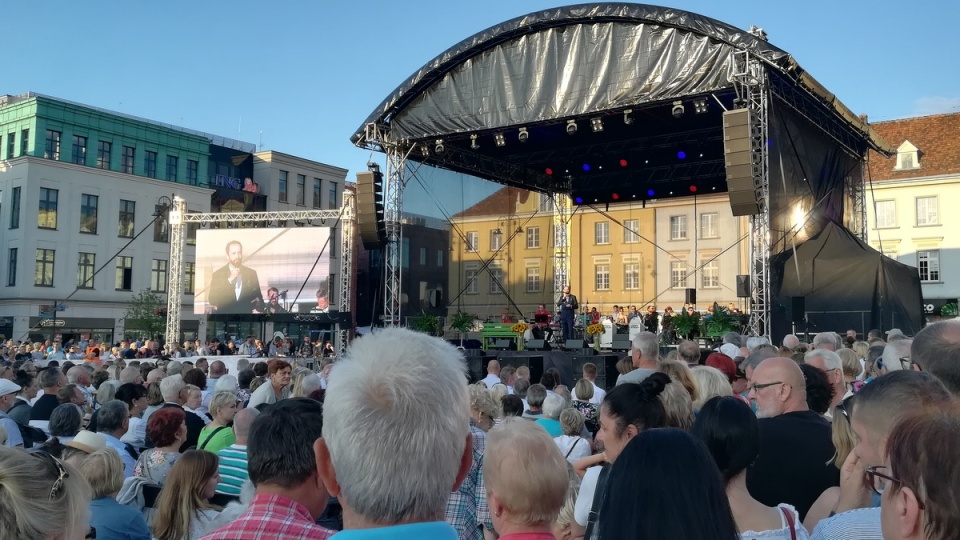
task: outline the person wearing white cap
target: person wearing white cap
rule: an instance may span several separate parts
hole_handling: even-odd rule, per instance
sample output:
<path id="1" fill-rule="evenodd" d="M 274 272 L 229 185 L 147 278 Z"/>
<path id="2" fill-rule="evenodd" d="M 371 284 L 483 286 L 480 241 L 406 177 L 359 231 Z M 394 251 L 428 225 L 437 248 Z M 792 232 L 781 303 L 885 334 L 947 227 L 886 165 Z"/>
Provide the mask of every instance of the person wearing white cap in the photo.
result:
<path id="1" fill-rule="evenodd" d="M 11 447 L 23 447 L 23 440 L 17 423 L 6 414 L 16 402 L 16 393 L 20 391 L 22 387 L 7 379 L 0 379 L 0 423 L 7 432 L 6 446 Z"/>

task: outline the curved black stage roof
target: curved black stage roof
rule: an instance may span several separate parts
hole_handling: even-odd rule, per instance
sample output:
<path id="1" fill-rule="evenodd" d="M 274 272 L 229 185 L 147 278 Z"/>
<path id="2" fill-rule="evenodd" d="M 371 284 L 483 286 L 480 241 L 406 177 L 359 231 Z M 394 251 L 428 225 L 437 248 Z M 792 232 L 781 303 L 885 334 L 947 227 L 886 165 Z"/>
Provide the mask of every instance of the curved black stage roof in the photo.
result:
<path id="1" fill-rule="evenodd" d="M 586 203 L 690 195 L 692 188 L 700 192 L 726 191 L 721 118 L 723 110 L 736 108 L 732 78 L 734 53 L 744 50 L 763 60 L 772 94 L 811 120 L 851 154 L 862 157 L 869 147 L 888 154 L 893 149 L 795 63 L 789 54 L 757 36 L 708 17 L 676 9 L 639 4 L 603 3 L 563 7 L 537 12 L 495 25 L 453 46 L 420 68 L 397 88 L 369 116 L 351 140 L 357 145 L 382 151 L 391 146 L 407 152 L 409 159 L 527 189 L 568 193 Z"/>

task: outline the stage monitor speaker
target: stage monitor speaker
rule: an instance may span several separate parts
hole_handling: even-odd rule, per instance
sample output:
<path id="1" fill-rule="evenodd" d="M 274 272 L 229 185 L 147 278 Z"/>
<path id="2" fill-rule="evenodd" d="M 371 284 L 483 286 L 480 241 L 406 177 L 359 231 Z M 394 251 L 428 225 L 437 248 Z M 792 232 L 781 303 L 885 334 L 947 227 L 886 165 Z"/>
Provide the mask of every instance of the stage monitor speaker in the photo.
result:
<path id="1" fill-rule="evenodd" d="M 746 216 L 755 215 L 760 213 L 759 201 L 757 197 L 757 169 L 754 165 L 754 154 L 751 129 L 753 122 L 749 109 L 735 109 L 723 113 L 723 139 L 727 185 L 730 204 L 734 216 Z"/>
<path id="2" fill-rule="evenodd" d="M 736 275 L 736 289 L 738 298 L 751 298 L 750 276 L 748 275 Z"/>
<path id="3" fill-rule="evenodd" d="M 526 350 L 542 351 L 546 351 L 550 350 L 550 344 L 542 339 L 531 339 L 526 342 Z"/>
<path id="4" fill-rule="evenodd" d="M 564 348 L 570 350 L 578 350 L 583 349 L 589 347 L 586 341 L 582 339 L 567 339 L 564 344 Z"/>
<path id="5" fill-rule="evenodd" d="M 791 321 L 794 323 L 804 323 L 806 318 L 805 301 L 805 296 L 797 296 L 791 298 Z"/>
<path id="6" fill-rule="evenodd" d="M 618 351 L 630 350 L 632 347 L 632 342 L 628 334 L 614 334 L 611 346 L 611 350 Z"/>
<path id="7" fill-rule="evenodd" d="M 514 350 L 516 349 L 515 345 L 513 341 L 508 339 L 497 339 L 494 345 L 494 349 L 499 350 Z"/>
<path id="8" fill-rule="evenodd" d="M 386 243 L 386 234 L 384 214 L 384 203 L 383 176 L 381 172 L 376 171 L 364 171 L 356 173 L 357 187 L 357 215 L 358 225 L 361 241 L 365 249 L 378 249 Z"/>
<path id="9" fill-rule="evenodd" d="M 695 305 L 697 302 L 697 292 L 695 288 L 686 288 L 685 291 L 685 303 Z"/>

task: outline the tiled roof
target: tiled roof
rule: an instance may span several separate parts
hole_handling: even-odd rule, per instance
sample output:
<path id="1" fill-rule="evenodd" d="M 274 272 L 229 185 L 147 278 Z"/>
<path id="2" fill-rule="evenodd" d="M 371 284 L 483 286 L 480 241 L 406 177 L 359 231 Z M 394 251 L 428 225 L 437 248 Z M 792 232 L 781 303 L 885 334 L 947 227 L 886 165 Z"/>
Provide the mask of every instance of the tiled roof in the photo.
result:
<path id="1" fill-rule="evenodd" d="M 517 188 L 503 187 L 476 204 L 467 208 L 463 211 L 454 215 L 453 218 L 514 215 L 517 212 L 518 192 L 523 191 Z"/>
<path id="2" fill-rule="evenodd" d="M 920 168 L 901 171 L 893 170 L 897 162 L 896 154 L 888 159 L 871 151 L 869 158 L 869 173 L 865 179 L 875 181 L 894 180 L 955 174 L 960 174 L 960 112 L 871 123 L 872 127 L 887 141 L 896 148 L 906 141 L 910 141 L 920 152 Z"/>

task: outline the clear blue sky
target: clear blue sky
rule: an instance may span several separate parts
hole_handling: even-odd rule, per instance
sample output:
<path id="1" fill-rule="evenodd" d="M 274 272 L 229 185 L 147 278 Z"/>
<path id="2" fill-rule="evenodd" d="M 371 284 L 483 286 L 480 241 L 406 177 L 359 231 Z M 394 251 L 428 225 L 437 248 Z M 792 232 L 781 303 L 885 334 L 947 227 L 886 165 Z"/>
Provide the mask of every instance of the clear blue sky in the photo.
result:
<path id="1" fill-rule="evenodd" d="M 562 1 L 464 0 L 323 2 L 319 1 L 122 1 L 3 2 L 3 62 L 0 71 L 0 93 L 18 94 L 29 90 L 220 135 L 258 142 L 262 131 L 263 147 L 350 169 L 350 175 L 364 167 L 370 153 L 352 147 L 348 139 L 380 101 L 415 70 L 458 41 L 499 22 L 540 9 L 567 4 Z M 756 24 L 767 31 L 771 42 L 786 51 L 858 114 L 879 120 L 960 110 L 960 32 L 956 32 L 960 1 L 822 0 L 689 0 L 663 4 L 710 16 L 743 29 Z"/>

